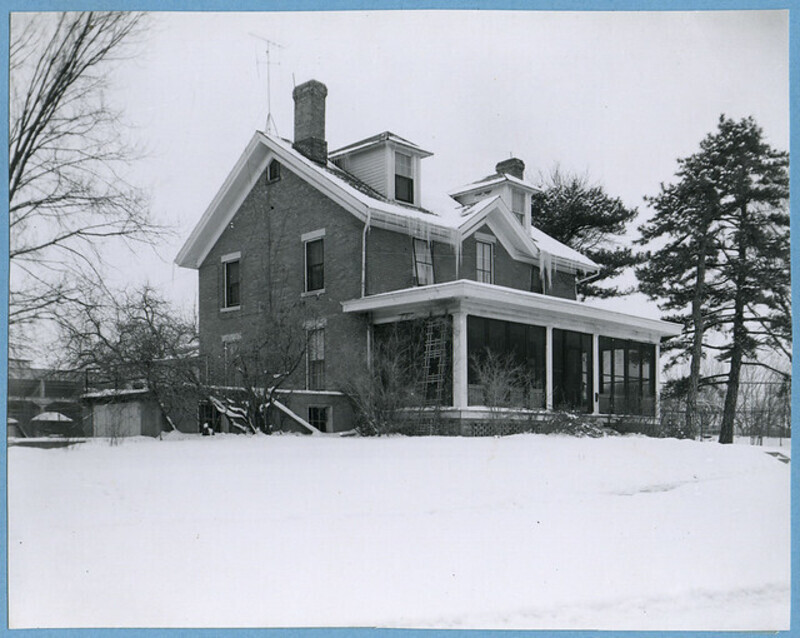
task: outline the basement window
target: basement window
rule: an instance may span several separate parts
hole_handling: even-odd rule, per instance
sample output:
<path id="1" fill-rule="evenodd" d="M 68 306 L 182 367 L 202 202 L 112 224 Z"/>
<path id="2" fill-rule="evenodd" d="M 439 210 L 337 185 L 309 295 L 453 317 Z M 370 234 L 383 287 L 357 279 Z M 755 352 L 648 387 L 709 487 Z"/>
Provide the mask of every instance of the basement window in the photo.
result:
<path id="1" fill-rule="evenodd" d="M 414 200 L 413 161 L 411 156 L 397 152 L 395 155 L 395 200 L 413 204 Z"/>
<path id="2" fill-rule="evenodd" d="M 413 239 L 413 246 L 414 268 L 415 281 L 418 286 L 434 284 L 434 274 L 430 242 L 419 239 Z"/>
<path id="3" fill-rule="evenodd" d="M 308 406 L 308 423 L 322 432 L 329 432 L 329 420 L 330 408 L 327 406 Z"/>

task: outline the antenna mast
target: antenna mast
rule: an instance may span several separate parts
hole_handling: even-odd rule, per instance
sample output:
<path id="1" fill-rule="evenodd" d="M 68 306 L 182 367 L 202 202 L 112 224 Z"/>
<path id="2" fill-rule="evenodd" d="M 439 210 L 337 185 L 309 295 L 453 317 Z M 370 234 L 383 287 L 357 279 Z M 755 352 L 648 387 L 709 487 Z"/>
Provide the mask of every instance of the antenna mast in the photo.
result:
<path id="1" fill-rule="evenodd" d="M 267 95 L 268 109 L 265 127 L 265 133 L 278 135 L 277 127 L 272 116 L 271 107 L 271 77 L 270 68 L 272 64 L 270 57 L 271 47 L 279 49 L 284 49 L 283 45 L 250 32 L 249 35 L 266 43 L 266 47 L 267 85 Z"/>

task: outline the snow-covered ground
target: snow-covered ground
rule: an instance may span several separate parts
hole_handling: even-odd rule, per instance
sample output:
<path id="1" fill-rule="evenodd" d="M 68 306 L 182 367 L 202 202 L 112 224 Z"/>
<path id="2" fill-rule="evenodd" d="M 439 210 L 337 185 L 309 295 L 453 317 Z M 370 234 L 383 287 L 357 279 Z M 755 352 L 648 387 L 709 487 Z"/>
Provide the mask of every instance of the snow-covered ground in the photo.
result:
<path id="1" fill-rule="evenodd" d="M 9 448 L 9 598 L 11 627 L 377 626 L 458 628 L 667 629 L 788 629 L 790 600 L 789 466 L 758 447 L 632 437 L 592 439 L 531 435 L 496 438 L 338 438 L 293 436 L 249 437 L 231 435 L 164 440 L 132 439 L 115 446 L 94 440 L 66 449 Z"/>

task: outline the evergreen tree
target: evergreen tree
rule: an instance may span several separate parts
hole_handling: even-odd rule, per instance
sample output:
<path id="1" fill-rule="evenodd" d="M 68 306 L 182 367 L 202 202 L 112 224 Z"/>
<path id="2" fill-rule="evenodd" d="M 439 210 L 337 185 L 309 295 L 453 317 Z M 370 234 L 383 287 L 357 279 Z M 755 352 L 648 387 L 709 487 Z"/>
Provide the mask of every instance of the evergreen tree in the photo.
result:
<path id="1" fill-rule="evenodd" d="M 637 270 L 643 292 L 662 301 L 661 309 L 674 311 L 687 328 L 682 338 L 672 344 L 677 355 L 692 359 L 687 403 L 687 420 L 692 419 L 700 374 L 700 359 L 704 350 L 716 350 L 720 360 L 728 362 L 725 403 L 719 442 L 731 443 L 742 365 L 766 365 L 757 355 L 765 348 L 790 352 L 788 155 L 770 147 L 763 139 L 763 132 L 751 116 L 737 122 L 721 115 L 717 129 L 701 142 L 699 152 L 679 162 L 678 184 L 664 187 L 659 195 L 649 200 L 657 212 L 653 219 L 642 227 L 643 242 L 666 241 L 659 249 L 646 254 L 647 262 Z M 703 337 L 710 330 L 723 336 L 722 345 L 706 342 Z"/>
<path id="2" fill-rule="evenodd" d="M 670 365 L 689 359 L 690 371 L 687 379 L 681 380 L 686 392 L 685 431 L 692 434 L 697 432 L 697 400 L 700 389 L 701 366 L 706 332 L 707 278 L 708 269 L 716 264 L 719 248 L 716 238 L 716 220 L 718 212 L 718 195 L 713 183 L 705 172 L 697 170 L 698 156 L 678 160 L 680 168 L 676 174 L 679 180 L 675 185 L 662 186 L 659 195 L 645 200 L 657 211 L 652 219 L 640 227 L 641 244 L 660 239 L 666 240 L 659 250 L 644 253 L 636 273 L 640 283 L 640 290 L 651 298 L 661 300 L 660 308 L 669 314 L 664 318 L 684 324 L 684 330 L 681 336 L 665 344 L 663 351 L 671 353 Z"/>
<path id="3" fill-rule="evenodd" d="M 707 138 L 704 150 L 720 191 L 720 226 L 723 243 L 717 275 L 710 297 L 710 306 L 714 316 L 715 327 L 730 336 L 728 342 L 720 348 L 720 359 L 730 363 L 720 438 L 720 443 L 731 443 L 742 367 L 746 363 L 756 363 L 759 350 L 779 343 L 789 335 L 780 331 L 786 321 L 786 306 L 780 303 L 789 296 L 789 226 L 788 199 L 789 195 L 788 154 L 774 149 L 764 141 L 762 130 L 751 117 L 737 122 L 721 116 L 717 133 Z"/>
<path id="4" fill-rule="evenodd" d="M 630 292 L 611 285 L 600 286 L 599 283 L 617 276 L 626 268 L 635 264 L 635 257 L 630 248 L 615 245 L 615 239 L 626 232 L 627 225 L 639 214 L 636 208 L 627 208 L 619 198 L 610 197 L 600 185 L 591 185 L 586 177 L 564 173 L 557 166 L 544 180 L 542 192 L 532 196 L 532 222 L 537 228 L 595 261 L 601 268 L 599 274 L 579 284 L 577 293 L 583 298 L 590 297 L 609 298 Z"/>

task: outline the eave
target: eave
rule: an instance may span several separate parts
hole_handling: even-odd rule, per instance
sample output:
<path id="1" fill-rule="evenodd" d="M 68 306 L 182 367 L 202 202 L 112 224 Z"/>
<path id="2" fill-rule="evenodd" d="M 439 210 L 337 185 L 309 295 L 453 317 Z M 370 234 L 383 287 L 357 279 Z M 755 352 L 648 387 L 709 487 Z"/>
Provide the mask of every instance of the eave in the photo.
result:
<path id="1" fill-rule="evenodd" d="M 462 279 L 456 281 L 404 289 L 377 294 L 342 302 L 343 312 L 369 314 L 373 323 L 387 323 L 401 320 L 462 311 L 473 315 L 586 332 L 594 332 L 613 337 L 637 339 L 655 343 L 662 338 L 677 336 L 683 330 L 679 324 L 596 307 L 582 302 Z"/>

